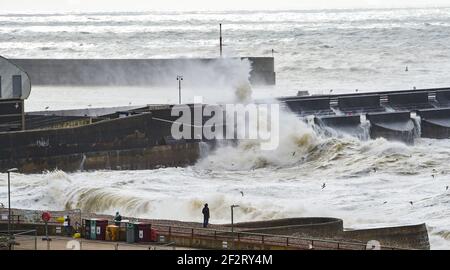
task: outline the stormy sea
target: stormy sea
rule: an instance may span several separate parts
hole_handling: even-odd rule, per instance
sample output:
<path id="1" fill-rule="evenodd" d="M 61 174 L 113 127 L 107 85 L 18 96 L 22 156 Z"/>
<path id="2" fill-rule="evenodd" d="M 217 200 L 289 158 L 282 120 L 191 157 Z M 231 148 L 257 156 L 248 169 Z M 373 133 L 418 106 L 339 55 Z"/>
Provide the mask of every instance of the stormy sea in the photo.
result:
<path id="1" fill-rule="evenodd" d="M 12 205 L 18 208 L 59 210 L 73 208 L 99 213 L 112 214 L 119 210 L 122 214 L 137 217 L 201 221 L 202 203 L 209 202 L 212 223 L 229 223 L 229 205 L 238 203 L 241 207 L 235 211 L 235 221 L 245 221 L 304 216 L 328 216 L 342 218 L 346 228 L 362 228 L 427 223 L 432 249 L 450 249 L 450 170 L 449 166 L 450 140 L 416 139 L 414 146 L 382 139 L 364 140 L 341 134 L 328 136 L 305 124 L 288 111 L 283 111 L 280 123 L 280 145 L 276 150 L 264 151 L 255 143 L 246 141 L 233 146 L 225 145 L 214 150 L 204 149 L 201 159 L 194 165 L 186 168 L 164 168 L 140 171 L 101 171 L 68 173 L 63 171 L 52 171 L 41 174 L 14 175 Z M 218 24 L 223 23 L 224 56 L 275 56 L 277 86 L 249 86 L 248 81 L 251 66 L 247 61 L 229 60 L 221 72 L 193 72 L 185 78 L 183 100 L 190 103 L 195 95 L 203 95 L 208 102 L 236 102 L 236 92 L 245 91 L 253 99 L 295 95 L 300 89 L 315 94 L 380 91 L 450 86 L 450 8 L 426 9 L 325 10 L 303 11 L 165 12 L 121 13 L 17 14 L 0 13 L 0 55 L 9 58 L 150 58 L 219 57 Z M 173 84 L 143 87 L 33 87 L 30 98 L 26 102 L 26 110 L 63 109 L 173 103 L 178 100 L 177 83 L 174 77 Z M 0 201 L 6 205 L 7 189 L 6 174 L 0 176 Z"/>

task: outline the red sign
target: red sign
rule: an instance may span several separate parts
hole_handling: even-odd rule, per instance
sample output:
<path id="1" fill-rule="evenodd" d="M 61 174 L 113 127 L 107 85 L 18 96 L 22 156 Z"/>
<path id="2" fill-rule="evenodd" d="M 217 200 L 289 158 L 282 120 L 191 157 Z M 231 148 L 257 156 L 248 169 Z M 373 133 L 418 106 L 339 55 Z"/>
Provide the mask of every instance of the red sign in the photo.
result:
<path id="1" fill-rule="evenodd" d="M 51 216 L 49 212 L 44 212 L 41 217 L 42 217 L 42 220 L 46 222 L 48 222 L 50 220 Z"/>

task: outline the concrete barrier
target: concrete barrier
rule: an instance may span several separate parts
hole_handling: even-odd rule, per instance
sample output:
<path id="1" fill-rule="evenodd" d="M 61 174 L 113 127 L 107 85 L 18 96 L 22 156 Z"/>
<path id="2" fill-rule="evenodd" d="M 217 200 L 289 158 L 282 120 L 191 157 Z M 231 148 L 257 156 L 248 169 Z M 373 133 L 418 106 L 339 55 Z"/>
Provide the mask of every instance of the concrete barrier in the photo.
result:
<path id="1" fill-rule="evenodd" d="M 198 144 L 193 141 L 181 141 L 174 145 L 168 146 L 165 137 L 170 136 L 170 129 L 163 129 L 158 126 L 159 121 L 154 120 L 149 112 L 140 114 L 91 124 L 78 127 L 10 132 L 0 133 L 0 169 L 5 169 L 15 167 L 19 168 L 21 172 L 29 173 L 58 168 L 70 171 L 82 169 L 149 169 L 159 166 L 183 166 L 191 164 L 197 160 L 199 153 Z"/>
<path id="2" fill-rule="evenodd" d="M 437 91 L 436 92 L 436 101 L 442 106 L 449 106 L 450 104 L 450 90 L 439 90 Z"/>
<path id="3" fill-rule="evenodd" d="M 306 99 L 298 99 L 286 100 L 285 103 L 289 109 L 295 113 L 302 114 L 302 115 L 313 114 L 327 114 L 332 113 L 330 106 L 330 99 L 328 98 L 310 98 Z"/>
<path id="4" fill-rule="evenodd" d="M 433 109 L 429 110 L 420 110 L 416 112 L 421 117 L 421 137 L 427 138 L 444 139 L 450 138 L 450 109 Z"/>
<path id="5" fill-rule="evenodd" d="M 343 231 L 343 223 L 342 219 L 322 217 L 309 217 L 305 218 L 293 218 L 263 221 L 238 223 L 233 226 L 241 229 L 242 232 L 254 233 L 269 234 L 289 236 L 305 237 L 328 238 L 332 238 L 339 234 Z"/>
<path id="6" fill-rule="evenodd" d="M 377 113 L 367 114 L 367 118 L 370 122 L 370 138 L 375 139 L 381 137 L 389 140 L 393 140 L 402 141 L 411 145 L 414 141 L 415 133 L 415 125 L 411 118 L 410 112 L 396 112 L 394 113 Z"/>
<path id="7" fill-rule="evenodd" d="M 391 227 L 367 229 L 353 230 L 348 230 L 343 232 L 343 237 L 347 240 L 355 240 L 367 242 L 373 240 L 378 241 L 383 246 L 401 247 L 408 249 L 423 249 L 428 250 L 430 247 L 429 239 L 427 229 L 425 224 L 419 224 L 417 225 Z"/>
<path id="8" fill-rule="evenodd" d="M 356 96 L 344 97 L 338 98 L 338 106 L 339 110 L 346 112 L 351 111 L 349 112 L 362 111 L 375 111 L 384 110 L 381 106 L 380 100 L 380 96 L 378 95 L 364 95 L 360 96 Z"/>
<path id="9" fill-rule="evenodd" d="M 133 85 L 137 86 L 169 84 L 173 84 L 175 79 L 178 74 L 183 74 L 187 80 L 190 77 L 197 77 L 201 74 L 210 72 L 215 70 L 226 77 L 226 64 L 222 65 L 222 58 L 181 58 L 179 59 L 11 59 L 11 61 L 24 69 L 30 76 L 33 85 Z M 244 57 L 240 59 L 247 59 L 250 61 L 252 68 L 250 76 L 250 81 L 254 84 L 267 84 L 271 85 L 275 84 L 274 57 Z"/>
<path id="10" fill-rule="evenodd" d="M 344 241 L 366 243 L 371 240 L 375 240 L 380 242 L 381 246 L 393 247 L 411 249 L 430 249 L 430 245 L 428 236 L 428 232 L 425 224 L 391 227 L 351 230 L 344 230 L 342 219 L 321 217 L 293 218 L 264 221 L 248 222 L 235 224 L 235 228 L 239 228 L 241 232 L 246 232 L 266 234 L 273 234 L 285 236 L 308 237 L 323 239 L 333 239 L 337 241 Z"/>
<path id="11" fill-rule="evenodd" d="M 55 155 L 43 157 L 18 158 L 11 160 L 0 160 L 0 169 L 5 170 L 8 168 L 18 168 L 21 173 L 39 173 L 59 169 L 67 172 L 98 170 L 139 170 L 152 169 L 164 167 L 183 167 L 194 164 L 200 156 L 200 148 L 198 143 L 178 143 L 178 144 L 154 146 L 150 147 L 130 149 L 105 151 L 79 153 L 64 155 Z"/>
<path id="12" fill-rule="evenodd" d="M 416 93 L 412 92 L 407 93 L 395 93 L 387 95 L 388 101 L 388 105 L 395 109 L 400 110 L 421 109 L 430 108 L 434 107 L 429 103 L 429 92 L 418 92 Z"/>
<path id="13" fill-rule="evenodd" d="M 363 134 L 364 134 L 364 130 L 361 125 L 361 119 L 360 115 L 355 115 L 353 116 L 334 116 L 314 117 L 314 121 L 316 125 L 321 126 L 327 128 L 353 136 L 362 138 Z"/>

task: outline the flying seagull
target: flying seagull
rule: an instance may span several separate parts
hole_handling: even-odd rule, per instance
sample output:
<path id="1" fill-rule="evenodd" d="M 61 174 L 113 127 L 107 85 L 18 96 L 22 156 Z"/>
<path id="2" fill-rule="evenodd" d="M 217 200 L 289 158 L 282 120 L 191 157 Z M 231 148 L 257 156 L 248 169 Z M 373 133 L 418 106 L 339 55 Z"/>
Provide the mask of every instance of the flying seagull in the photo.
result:
<path id="1" fill-rule="evenodd" d="M 408 72 L 409 71 L 408 66 L 406 66 L 405 71 L 406 72 Z"/>
<path id="2" fill-rule="evenodd" d="M 244 196 L 244 195 L 243 191 L 240 191 L 241 195 Z"/>
<path id="3" fill-rule="evenodd" d="M 408 202 L 412 205 L 413 205 L 413 202 L 412 201 Z"/>
<path id="4" fill-rule="evenodd" d="M 326 183 L 323 183 L 322 188 L 323 190 L 326 186 Z"/>

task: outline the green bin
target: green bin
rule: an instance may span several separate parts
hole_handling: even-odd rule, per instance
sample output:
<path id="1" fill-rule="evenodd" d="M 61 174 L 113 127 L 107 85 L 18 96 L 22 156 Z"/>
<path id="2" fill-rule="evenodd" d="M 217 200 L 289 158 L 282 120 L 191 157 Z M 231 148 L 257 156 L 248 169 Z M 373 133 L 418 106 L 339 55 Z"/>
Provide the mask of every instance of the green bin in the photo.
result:
<path id="1" fill-rule="evenodd" d="M 95 240 L 97 239 L 96 226 L 97 228 L 96 224 L 96 220 L 90 220 L 90 230 L 91 228 L 90 232 L 91 236 L 90 239 Z"/>
<path id="2" fill-rule="evenodd" d="M 135 243 L 136 241 L 136 233 L 137 231 L 136 226 L 137 228 L 136 224 L 132 223 L 127 223 L 126 234 L 126 239 L 127 243 Z"/>

